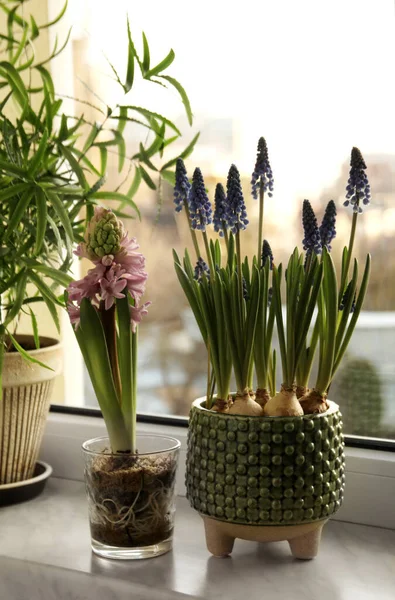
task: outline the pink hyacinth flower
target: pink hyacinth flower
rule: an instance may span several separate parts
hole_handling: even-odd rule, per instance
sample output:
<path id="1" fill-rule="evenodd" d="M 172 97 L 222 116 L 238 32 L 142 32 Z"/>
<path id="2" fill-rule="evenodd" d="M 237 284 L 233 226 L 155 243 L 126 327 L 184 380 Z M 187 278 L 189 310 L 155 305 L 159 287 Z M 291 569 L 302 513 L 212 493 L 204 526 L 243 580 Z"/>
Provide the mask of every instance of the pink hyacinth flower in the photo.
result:
<path id="1" fill-rule="evenodd" d="M 143 270 L 145 266 L 145 260 L 144 256 L 140 253 L 135 251 L 139 248 L 136 238 L 129 238 L 126 233 L 122 238 L 120 243 L 121 249 L 115 257 L 115 262 L 125 267 L 128 271 L 132 269 L 137 270 Z"/>
<path id="2" fill-rule="evenodd" d="M 78 328 L 80 324 L 80 310 L 79 306 L 74 305 L 72 302 L 68 302 L 67 305 L 67 310 L 70 320 L 71 324 L 75 326 L 75 329 L 79 329 Z"/>
<path id="3" fill-rule="evenodd" d="M 146 316 L 148 313 L 148 307 L 153 303 L 149 301 L 140 306 L 130 306 L 130 311 L 132 330 L 134 334 L 136 331 L 137 324 L 141 323 L 143 316 Z"/>
<path id="4" fill-rule="evenodd" d="M 67 290 L 71 301 L 75 301 L 80 305 L 82 298 L 96 299 L 97 295 L 100 291 L 100 280 L 103 276 L 106 270 L 104 265 L 99 264 L 93 269 L 89 270 L 87 275 L 83 279 L 73 282 L 71 282 Z"/>
<path id="5" fill-rule="evenodd" d="M 126 280 L 122 277 L 123 269 L 120 268 L 118 264 L 110 268 L 106 273 L 104 277 L 100 279 L 101 296 L 105 303 L 105 309 L 108 310 L 113 306 L 115 298 L 122 299 L 125 295 L 121 293 L 127 285 Z"/>

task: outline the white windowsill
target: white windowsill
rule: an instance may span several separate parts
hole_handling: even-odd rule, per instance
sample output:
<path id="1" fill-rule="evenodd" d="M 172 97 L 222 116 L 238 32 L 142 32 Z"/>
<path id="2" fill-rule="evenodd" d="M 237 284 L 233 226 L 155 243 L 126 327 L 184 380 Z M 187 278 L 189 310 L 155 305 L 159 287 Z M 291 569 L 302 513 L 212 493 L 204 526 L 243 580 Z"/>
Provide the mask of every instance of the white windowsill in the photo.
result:
<path id="1" fill-rule="evenodd" d="M 395 453 L 355 448 L 346 448 L 346 491 L 343 505 L 333 518 L 342 521 L 395 529 L 395 512 L 394 508 L 395 488 Z M 106 435 L 105 423 L 101 418 L 54 413 L 50 413 L 45 431 L 41 454 L 42 459 L 52 465 L 56 477 L 79 481 L 83 481 L 83 466 L 81 446 L 84 441 L 96 437 Z M 180 440 L 181 444 L 177 482 L 177 491 L 179 496 L 185 496 L 185 471 L 187 428 L 144 423 L 138 423 L 138 432 L 168 434 Z"/>

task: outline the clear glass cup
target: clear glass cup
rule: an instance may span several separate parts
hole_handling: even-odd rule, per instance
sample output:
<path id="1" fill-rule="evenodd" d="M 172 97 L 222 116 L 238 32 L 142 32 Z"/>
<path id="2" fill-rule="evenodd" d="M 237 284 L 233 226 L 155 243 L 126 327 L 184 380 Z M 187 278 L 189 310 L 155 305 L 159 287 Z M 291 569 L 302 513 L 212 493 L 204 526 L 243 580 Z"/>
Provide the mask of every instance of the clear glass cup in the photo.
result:
<path id="1" fill-rule="evenodd" d="M 85 464 L 84 470 L 90 522 L 92 551 L 100 556 L 115 559 L 143 559 L 161 555 L 172 549 L 175 508 L 175 484 L 180 442 L 175 438 L 159 435 L 142 434 L 137 436 L 137 454 L 112 454 L 108 437 L 96 438 L 85 442 L 82 446 Z"/>

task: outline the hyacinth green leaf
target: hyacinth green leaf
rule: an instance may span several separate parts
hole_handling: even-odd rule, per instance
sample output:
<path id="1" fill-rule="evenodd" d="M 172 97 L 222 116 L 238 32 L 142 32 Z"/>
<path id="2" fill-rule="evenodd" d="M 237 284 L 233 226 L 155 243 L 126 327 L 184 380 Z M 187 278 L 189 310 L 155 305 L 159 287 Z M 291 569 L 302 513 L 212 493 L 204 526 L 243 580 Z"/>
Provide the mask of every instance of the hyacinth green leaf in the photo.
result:
<path id="1" fill-rule="evenodd" d="M 85 297 L 81 303 L 80 326 L 74 331 L 81 350 L 98 401 L 101 408 L 108 432 L 113 452 L 130 450 L 130 441 L 115 388 L 109 356 L 104 332 L 101 320 L 96 309 L 91 304 Z"/>
<path id="2" fill-rule="evenodd" d="M 119 359 L 119 367 L 122 384 L 121 403 L 122 414 L 131 440 L 131 451 L 135 451 L 136 400 L 133 392 L 134 388 L 133 381 L 133 362 L 137 358 L 133 356 L 132 347 L 132 335 L 130 318 L 129 301 L 128 296 L 124 295 L 123 299 L 116 299 L 116 303 L 118 320 L 118 327 L 117 344 Z"/>
<path id="3" fill-rule="evenodd" d="M 5 327 L 18 315 L 24 300 L 26 289 L 27 278 L 27 274 L 25 269 L 23 269 L 17 285 L 15 289 L 15 296 L 14 301 L 10 309 L 7 313 L 6 317 L 3 324 Z"/>
<path id="4" fill-rule="evenodd" d="M 188 120 L 189 125 L 193 125 L 193 116 L 190 103 L 187 95 L 183 87 L 177 80 L 172 77 L 164 75 L 159 76 L 164 79 L 170 83 L 178 92 L 184 105 Z"/>
<path id="5" fill-rule="evenodd" d="M 127 24 L 128 46 L 128 58 L 126 76 L 124 87 L 125 94 L 129 92 L 133 85 L 134 79 L 134 75 L 135 67 L 134 63 L 136 54 L 134 46 L 132 39 L 129 18 L 127 18 Z"/>
<path id="6" fill-rule="evenodd" d="M 36 359 L 30 354 L 26 351 L 24 349 L 17 341 L 12 334 L 8 331 L 7 330 L 7 335 L 8 335 L 13 345 L 20 355 L 28 362 L 34 363 L 39 365 L 42 367 L 51 371 L 53 371 L 53 369 L 47 365 L 40 361 Z"/>
<path id="7" fill-rule="evenodd" d="M 144 78 L 148 79 L 153 76 L 157 75 L 169 67 L 173 62 L 175 58 L 175 54 L 173 50 L 171 49 L 166 57 L 157 65 L 153 68 L 147 71 Z"/>
<path id="8" fill-rule="evenodd" d="M 33 189 L 29 188 L 24 192 L 12 214 L 7 227 L 3 240 L 5 244 L 14 232 L 17 228 L 29 205 L 34 193 Z"/>

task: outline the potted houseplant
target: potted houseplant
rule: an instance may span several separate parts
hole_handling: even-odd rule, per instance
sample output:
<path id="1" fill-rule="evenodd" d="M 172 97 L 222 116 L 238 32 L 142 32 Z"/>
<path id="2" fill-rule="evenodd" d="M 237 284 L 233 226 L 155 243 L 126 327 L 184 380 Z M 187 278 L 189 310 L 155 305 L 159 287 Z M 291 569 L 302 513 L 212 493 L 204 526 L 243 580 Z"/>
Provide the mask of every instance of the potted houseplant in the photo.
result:
<path id="1" fill-rule="evenodd" d="M 89 124 L 83 114 L 73 118 L 63 112 L 48 66 L 64 47 L 56 45 L 46 58 L 36 56 L 35 47 L 42 31 L 56 25 L 66 10 L 67 2 L 57 18 L 50 23 L 37 23 L 33 14 L 27 15 L 26 2 L 0 2 L 0 10 L 7 15 L 7 30 L 1 37 L 0 84 L 1 90 L 0 119 L 0 395 L 0 481 L 2 502 L 26 498 L 33 493 L 32 480 L 35 470 L 54 378 L 61 370 L 61 348 L 59 340 L 41 337 L 35 307 L 44 302 L 60 334 L 59 311 L 64 306 L 63 295 L 59 296 L 58 287 L 66 287 L 70 281 L 69 270 L 73 260 L 72 243 L 81 241 L 85 221 L 91 220 L 95 204 L 113 201 L 115 213 L 127 216 L 140 215 L 133 198 L 142 182 L 154 191 L 161 179 L 174 180 L 172 169 L 176 159 L 167 160 L 160 168 L 153 163 L 182 133 L 166 116 L 130 103 L 130 94 L 138 70 L 145 81 L 174 86 L 180 94 L 190 123 L 192 115 L 187 95 L 178 81 L 164 73 L 174 60 L 173 50 L 156 67 L 151 64 L 149 46 L 145 36 L 143 57 L 137 52 L 127 23 L 128 57 L 126 76 L 122 79 L 112 66 L 123 100 L 113 106 L 97 107 L 100 121 Z M 137 153 L 127 157 L 124 129 L 127 125 L 141 127 L 149 134 L 146 144 L 141 144 Z M 114 190 L 105 187 L 108 152 L 118 152 L 118 170 L 125 174 L 122 188 Z M 27 317 L 31 319 L 31 335 L 20 335 L 20 320 Z M 29 486 L 30 492 L 21 497 L 14 491 L 18 485 Z M 196 136 L 181 155 L 188 156 L 196 141 Z M 38 472 L 45 467 L 37 465 Z"/>
<path id="2" fill-rule="evenodd" d="M 175 193 L 176 210 L 185 210 L 191 230 L 197 262 L 194 268 L 187 250 L 182 261 L 174 251 L 175 269 L 200 329 L 209 357 L 207 394 L 193 403 L 189 426 L 186 483 L 189 502 L 204 518 L 208 550 L 218 557 L 231 553 L 235 538 L 263 541 L 288 540 L 294 557 L 311 558 L 316 555 L 323 524 L 341 505 L 344 488 L 344 448 L 341 413 L 337 404 L 327 399 L 329 387 L 343 357 L 359 316 L 369 279 L 370 259 L 368 254 L 363 274 L 359 277 L 358 263 L 352 256 L 358 216 L 371 197 L 362 154 L 356 147 L 352 151 L 346 205 L 351 204 L 354 210 L 350 241 L 344 249 L 339 283 L 331 255 L 331 244 L 335 235 L 336 206 L 330 200 L 320 228 L 309 201 L 303 203 L 304 253 L 295 248 L 285 268 L 275 264 L 270 245 L 262 239 L 264 195 L 273 191 L 273 178 L 265 140 L 261 138 L 258 145 L 258 156 L 252 179 L 252 194 L 259 199 L 260 211 L 257 255 L 250 259 L 242 255 L 242 231 L 249 225 L 238 170 L 233 164 L 229 170 L 226 193 L 221 183 L 216 186 L 214 211 L 209 202 L 200 170 L 196 168 L 190 185 L 182 160 L 177 163 Z M 282 377 L 279 391 L 276 379 L 277 354 L 271 343 L 274 327 L 278 336 Z M 208 240 L 207 229 L 211 223 L 225 242 L 225 257 L 219 241 Z M 310 373 L 317 348 L 318 372 L 316 380 L 311 383 Z M 236 393 L 231 393 L 230 385 L 232 372 L 236 382 Z"/>
<path id="3" fill-rule="evenodd" d="M 150 303 L 141 301 L 147 277 L 144 256 L 137 251 L 139 247 L 135 239 L 125 234 L 122 223 L 111 210 L 97 208 L 85 234 L 85 241 L 79 245 L 78 254 L 90 259 L 95 265 L 82 280 L 70 283 L 66 296 L 70 318 L 107 427 L 108 437 L 91 440 L 84 443 L 85 473 L 93 551 L 101 556 L 120 559 L 153 557 L 170 550 L 172 543 L 176 468 L 180 444 L 177 440 L 163 436 L 136 436 L 137 352 L 137 328 Z"/>

